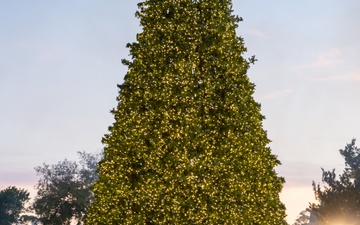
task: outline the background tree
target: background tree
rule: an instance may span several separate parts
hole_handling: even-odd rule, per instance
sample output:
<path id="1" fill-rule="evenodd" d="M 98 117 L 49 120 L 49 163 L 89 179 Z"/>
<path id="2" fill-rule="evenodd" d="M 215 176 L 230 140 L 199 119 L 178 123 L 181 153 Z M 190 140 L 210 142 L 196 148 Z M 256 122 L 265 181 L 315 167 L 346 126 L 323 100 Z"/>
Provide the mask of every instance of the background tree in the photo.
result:
<path id="1" fill-rule="evenodd" d="M 74 161 L 70 161 L 66 159 L 53 165 L 44 164 L 35 168 L 37 174 L 41 176 L 36 187 L 38 191 L 33 206 L 35 213 L 39 216 L 39 220 L 44 224 L 69 224 L 73 221 L 77 221 L 80 225 L 85 218 L 87 211 L 87 207 L 93 199 L 93 194 L 90 188 L 98 176 L 96 171 L 98 163 L 102 155 L 98 154 L 94 154 L 83 152 L 78 152 L 80 158 L 80 162 Z"/>
<path id="2" fill-rule="evenodd" d="M 306 208 L 305 210 L 301 211 L 298 217 L 294 223 L 292 224 L 295 225 L 319 225 L 318 221 L 314 213 L 310 208 Z"/>
<path id="3" fill-rule="evenodd" d="M 328 224 L 343 223 L 348 225 L 357 224 L 360 220 L 360 149 L 355 144 L 355 139 L 353 139 L 350 144 L 347 144 L 343 150 L 341 148 L 340 153 L 345 160 L 345 168 L 342 175 L 337 179 L 334 168 L 332 171 L 325 171 L 323 168 L 322 180 L 325 185 L 321 189 L 320 184 L 313 183 L 313 187 L 316 199 L 320 202 L 317 204 L 311 204 L 311 208 L 315 213 L 318 218 L 324 225 Z"/>
<path id="4" fill-rule="evenodd" d="M 129 69 L 120 88 L 117 107 L 113 112 L 116 121 L 109 129 L 110 133 L 104 136 L 105 151 L 104 158 L 99 165 L 100 176 L 94 187 L 95 201 L 90 209 L 86 224 L 238 224 L 242 225 L 257 224 L 276 225 L 285 224 L 284 205 L 278 200 L 284 179 L 277 176 L 274 167 L 280 163 L 267 146 L 269 141 L 262 127 L 263 117 L 260 113 L 260 105 L 253 100 L 254 86 L 249 80 L 246 74 L 250 62 L 241 56 L 245 51 L 242 38 L 236 36 L 236 28 L 240 18 L 232 14 L 232 5 L 230 0 L 148 0 L 138 4 L 140 10 L 136 14 L 144 31 L 137 35 L 137 42 L 128 45 L 133 60 L 123 62 Z"/>
<path id="5" fill-rule="evenodd" d="M 0 224 L 3 225 L 9 225 L 15 223 L 19 220 L 20 216 L 20 212 L 21 213 L 25 211 L 25 204 L 30 200 L 29 193 L 28 191 L 24 189 L 20 189 L 13 186 L 10 186 L 5 189 L 0 191 Z"/>

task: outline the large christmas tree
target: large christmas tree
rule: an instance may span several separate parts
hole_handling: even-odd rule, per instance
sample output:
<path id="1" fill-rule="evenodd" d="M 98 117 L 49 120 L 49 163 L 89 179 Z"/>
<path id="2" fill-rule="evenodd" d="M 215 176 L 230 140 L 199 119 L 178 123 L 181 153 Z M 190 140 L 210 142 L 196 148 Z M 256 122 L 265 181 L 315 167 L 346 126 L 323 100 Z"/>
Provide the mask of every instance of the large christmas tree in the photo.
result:
<path id="1" fill-rule="evenodd" d="M 148 0 L 139 4 L 139 10 L 136 14 L 144 30 L 137 37 L 137 42 L 128 45 L 132 59 L 122 61 L 129 68 L 119 92 L 117 108 L 113 110 L 115 121 L 103 139 L 105 155 L 99 166 L 100 177 L 94 186 L 95 200 L 90 209 L 86 224 L 230 224 L 251 225 L 255 224 L 274 225 L 285 224 L 285 209 L 279 198 L 284 180 L 275 173 L 274 167 L 280 163 L 267 146 L 269 141 L 262 125 L 263 117 L 260 112 L 260 105 L 253 100 L 254 85 L 249 81 L 246 73 L 250 62 L 241 55 L 246 51 L 242 38 L 237 36 L 235 31 L 240 18 L 232 14 L 232 0 Z"/>

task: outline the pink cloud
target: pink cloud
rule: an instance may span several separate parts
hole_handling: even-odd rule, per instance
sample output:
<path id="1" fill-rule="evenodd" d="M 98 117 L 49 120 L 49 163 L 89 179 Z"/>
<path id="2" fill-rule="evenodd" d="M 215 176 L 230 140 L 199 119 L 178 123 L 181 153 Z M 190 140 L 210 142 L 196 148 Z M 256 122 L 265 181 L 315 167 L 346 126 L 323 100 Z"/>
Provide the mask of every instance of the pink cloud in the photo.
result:
<path id="1" fill-rule="evenodd" d="M 266 35 L 262 32 L 260 30 L 254 29 L 248 29 L 250 30 L 246 30 L 246 34 L 256 37 L 262 38 L 266 38 Z"/>
<path id="2" fill-rule="evenodd" d="M 360 73 L 354 73 L 350 75 L 336 76 L 331 76 L 321 77 L 313 78 L 310 80 L 322 82 L 329 81 L 345 81 L 356 82 L 360 82 Z"/>
<path id="3" fill-rule="evenodd" d="M 313 62 L 306 65 L 305 66 L 305 67 L 312 68 L 322 68 L 340 64 L 344 62 L 343 58 L 342 60 L 343 53 L 343 49 L 338 48 L 334 48 L 326 52 L 319 53 L 316 57 L 316 58 Z"/>
<path id="4" fill-rule="evenodd" d="M 286 90 L 282 90 L 269 93 L 265 94 L 260 96 L 261 99 L 270 100 L 276 99 L 281 97 L 285 95 L 290 93 L 291 91 L 291 89 L 284 89 Z"/>

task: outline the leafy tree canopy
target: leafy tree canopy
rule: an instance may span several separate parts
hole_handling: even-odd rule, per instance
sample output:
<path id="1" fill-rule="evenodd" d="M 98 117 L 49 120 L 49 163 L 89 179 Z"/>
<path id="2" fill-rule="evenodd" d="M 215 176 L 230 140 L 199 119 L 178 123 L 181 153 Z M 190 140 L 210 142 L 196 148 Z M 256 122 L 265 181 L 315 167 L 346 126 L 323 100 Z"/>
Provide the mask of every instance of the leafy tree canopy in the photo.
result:
<path id="1" fill-rule="evenodd" d="M 87 207 L 93 199 L 93 194 L 90 187 L 98 177 L 96 170 L 97 170 L 97 164 L 101 158 L 101 154 L 92 154 L 84 152 L 78 152 L 80 160 L 79 162 L 75 161 L 64 160 L 52 165 L 44 164 L 35 168 L 36 171 L 40 178 L 36 187 L 38 191 L 33 206 L 36 214 L 40 217 L 39 220 L 44 224 L 55 224 L 53 225 L 69 224 L 74 220 L 81 224 L 87 212 Z"/>

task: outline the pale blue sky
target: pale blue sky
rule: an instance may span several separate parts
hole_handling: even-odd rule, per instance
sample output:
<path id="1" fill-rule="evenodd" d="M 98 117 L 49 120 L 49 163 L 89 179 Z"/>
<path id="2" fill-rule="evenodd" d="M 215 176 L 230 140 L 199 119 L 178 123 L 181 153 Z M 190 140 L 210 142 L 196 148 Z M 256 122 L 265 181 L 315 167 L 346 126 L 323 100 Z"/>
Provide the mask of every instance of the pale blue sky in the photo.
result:
<path id="1" fill-rule="evenodd" d="M 138 1 L 90 1 L 0 0 L 0 182 L 0 188 L 10 185 L 32 186 L 38 181 L 33 168 L 45 162 L 54 163 L 65 158 L 75 159 L 77 150 L 96 151 L 102 149 L 101 138 L 113 120 L 109 110 L 116 106 L 117 84 L 122 82 L 127 67 L 121 65 L 120 60 L 129 56 L 125 44 L 134 41 L 136 33 L 140 31 L 139 22 L 134 16 Z M 284 165 L 276 169 L 287 180 L 282 197 L 288 209 L 289 222 L 293 222 L 297 213 L 306 207 L 308 202 L 313 200 L 311 181 L 321 181 L 321 167 L 342 169 L 343 161 L 338 151 L 353 138 L 360 137 L 360 107 L 357 100 L 360 95 L 360 29 L 360 2 L 353 0 L 297 0 L 256 0 L 233 0 L 235 13 L 245 20 L 239 25 L 238 34 L 244 37 L 248 51 L 247 56 L 255 55 L 259 60 L 247 73 L 256 86 L 255 99 L 262 104 L 262 112 L 266 117 L 264 127 L 268 132 L 273 153 L 278 155 Z"/>

